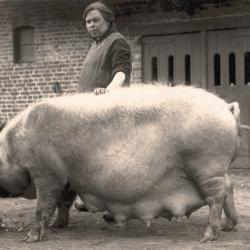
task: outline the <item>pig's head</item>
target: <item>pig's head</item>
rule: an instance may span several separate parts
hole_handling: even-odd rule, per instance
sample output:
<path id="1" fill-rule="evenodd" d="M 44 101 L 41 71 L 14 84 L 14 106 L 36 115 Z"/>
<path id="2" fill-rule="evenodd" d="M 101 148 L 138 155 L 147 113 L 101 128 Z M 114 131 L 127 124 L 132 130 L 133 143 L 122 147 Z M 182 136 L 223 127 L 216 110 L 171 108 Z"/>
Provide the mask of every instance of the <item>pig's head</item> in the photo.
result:
<path id="1" fill-rule="evenodd" d="M 15 197 L 22 196 L 22 195 L 25 191 L 29 182 L 30 182 L 28 176 L 24 171 L 17 169 L 14 167 L 5 162 L 5 161 L 2 157 L 2 152 L 0 152 L 0 197 Z"/>
<path id="2" fill-rule="evenodd" d="M 28 173 L 25 168 L 18 164 L 18 162 L 15 158 L 15 156 L 12 151 L 13 151 L 8 143 L 8 141 L 2 136 L 2 132 L 0 132 L 0 197 L 13 197 L 22 196 L 22 195 L 25 191 L 29 185 L 30 181 L 30 177 Z"/>

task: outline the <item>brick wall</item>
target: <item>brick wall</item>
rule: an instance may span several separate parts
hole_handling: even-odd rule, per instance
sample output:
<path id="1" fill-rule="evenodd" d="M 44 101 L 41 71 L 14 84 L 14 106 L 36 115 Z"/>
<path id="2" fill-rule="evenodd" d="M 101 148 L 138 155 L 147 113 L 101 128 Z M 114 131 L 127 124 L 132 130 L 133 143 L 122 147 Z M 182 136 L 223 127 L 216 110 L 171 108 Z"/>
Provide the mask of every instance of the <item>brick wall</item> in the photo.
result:
<path id="1" fill-rule="evenodd" d="M 53 89 L 53 85 L 57 82 L 61 84 L 65 93 L 75 91 L 82 60 L 89 47 L 90 41 L 83 28 L 81 21 L 74 20 L 65 20 L 58 15 L 56 6 L 53 8 L 46 3 L 26 4 L 17 4 L 0 3 L 1 14 L 0 25 L 1 29 L 0 42 L 0 122 L 4 121 L 11 117 L 24 108 L 30 103 L 40 99 L 54 96 Z M 35 61 L 32 63 L 27 63 L 13 64 L 13 28 L 24 25 L 29 25 L 34 27 L 35 31 Z"/>
<path id="2" fill-rule="evenodd" d="M 61 2 L 45 0 L 43 1 L 20 1 L 14 2 L 6 1 L 0 2 L 1 15 L 0 16 L 0 123 L 5 121 L 12 117 L 18 112 L 23 109 L 29 104 L 41 99 L 56 96 L 53 90 L 55 84 L 59 82 L 64 93 L 75 93 L 83 59 L 89 48 L 91 41 L 86 33 L 82 20 L 82 13 L 84 9 L 83 1 L 77 0 Z M 13 61 L 13 29 L 25 25 L 33 26 L 35 30 L 35 59 L 33 63 L 25 63 L 15 64 Z M 128 37 L 133 48 L 133 79 L 140 81 L 141 77 L 140 74 L 140 46 L 137 42 L 137 38 Z"/>

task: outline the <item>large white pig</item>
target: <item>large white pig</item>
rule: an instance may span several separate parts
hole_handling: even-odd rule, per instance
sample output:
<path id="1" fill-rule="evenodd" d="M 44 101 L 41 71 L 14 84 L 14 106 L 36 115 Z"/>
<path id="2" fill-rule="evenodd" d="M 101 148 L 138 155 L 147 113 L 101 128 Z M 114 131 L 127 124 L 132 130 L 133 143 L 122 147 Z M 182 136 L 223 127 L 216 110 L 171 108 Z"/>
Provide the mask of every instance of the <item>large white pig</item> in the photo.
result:
<path id="1" fill-rule="evenodd" d="M 152 219 L 160 216 L 170 219 L 174 216 L 178 218 L 191 213 L 202 206 L 209 205 L 208 225 L 201 241 L 215 240 L 221 229 L 221 214 L 223 208 L 226 215 L 225 229 L 232 230 L 238 222 L 234 206 L 233 193 L 228 174 L 228 167 L 235 157 L 239 146 L 237 122 L 232 111 L 234 108 L 216 96 L 201 89 L 182 86 L 174 87 L 145 85 L 121 89 L 99 96 L 88 93 L 54 98 L 31 106 L 19 114 L 6 125 L 0 135 L 0 195 L 5 196 L 13 195 L 31 198 L 37 197 L 37 205 L 35 221 L 27 237 L 27 242 L 41 240 L 46 226 L 57 205 L 60 209 L 55 224 L 60 226 L 67 225 L 68 211 L 77 193 L 85 203 L 88 211 L 108 211 L 120 225 L 130 218 L 139 218 L 149 226 Z"/>

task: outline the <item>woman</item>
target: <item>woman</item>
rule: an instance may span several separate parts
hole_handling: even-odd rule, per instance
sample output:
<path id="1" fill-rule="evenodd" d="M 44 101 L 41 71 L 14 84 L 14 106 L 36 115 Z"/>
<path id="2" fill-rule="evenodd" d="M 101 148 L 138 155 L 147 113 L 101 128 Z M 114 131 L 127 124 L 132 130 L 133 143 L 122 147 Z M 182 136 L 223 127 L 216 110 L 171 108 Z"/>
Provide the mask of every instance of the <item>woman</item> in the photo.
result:
<path id="1" fill-rule="evenodd" d="M 96 94 L 101 94 L 113 89 L 127 85 L 129 85 L 131 72 L 131 53 L 130 48 L 125 38 L 118 32 L 116 30 L 114 22 L 114 12 L 101 2 L 95 2 L 87 6 L 83 14 L 84 19 L 88 33 L 94 41 L 84 61 L 79 83 L 78 87 L 80 92 L 92 91 Z"/>

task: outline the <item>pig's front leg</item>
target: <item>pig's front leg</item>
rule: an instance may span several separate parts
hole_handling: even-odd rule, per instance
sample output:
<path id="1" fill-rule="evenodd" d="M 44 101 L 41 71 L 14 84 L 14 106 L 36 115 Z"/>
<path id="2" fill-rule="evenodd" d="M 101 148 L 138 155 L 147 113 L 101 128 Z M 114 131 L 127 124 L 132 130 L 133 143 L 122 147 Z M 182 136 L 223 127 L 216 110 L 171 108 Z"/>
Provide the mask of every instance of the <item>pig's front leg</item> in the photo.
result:
<path id="1" fill-rule="evenodd" d="M 56 219 L 53 223 L 52 226 L 55 227 L 64 227 L 68 225 L 69 221 L 69 211 L 75 199 L 76 195 L 77 194 L 73 191 L 69 190 L 65 190 L 62 194 L 60 201 L 58 205 L 58 211 Z"/>
<path id="2" fill-rule="evenodd" d="M 64 186 L 60 183 L 59 179 L 55 178 L 45 177 L 40 177 L 35 179 L 34 182 L 36 187 L 37 197 L 37 207 L 36 212 L 35 221 L 30 230 L 27 236 L 26 241 L 28 243 L 38 241 L 40 241 L 44 235 L 45 229 L 49 222 L 49 220 L 53 214 L 57 206 L 59 200 L 63 191 Z"/>

